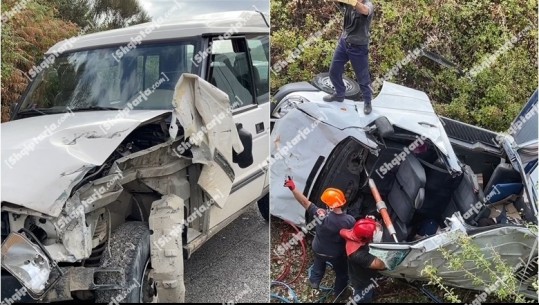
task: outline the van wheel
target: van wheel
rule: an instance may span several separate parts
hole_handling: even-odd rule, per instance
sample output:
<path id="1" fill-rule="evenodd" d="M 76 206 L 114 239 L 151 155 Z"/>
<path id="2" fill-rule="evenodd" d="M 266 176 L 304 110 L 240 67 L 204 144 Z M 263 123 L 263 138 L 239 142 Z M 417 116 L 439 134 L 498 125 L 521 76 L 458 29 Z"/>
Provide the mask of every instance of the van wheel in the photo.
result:
<path id="1" fill-rule="evenodd" d="M 334 87 L 330 80 L 329 73 L 325 72 L 326 73 L 321 73 L 316 75 L 313 79 L 312 84 L 319 89 L 327 93 L 332 94 L 334 91 Z M 361 96 L 359 84 L 352 79 L 348 77 L 343 75 L 343 80 L 346 88 L 345 93 L 345 98 L 354 100 L 358 100 Z"/>
<path id="2" fill-rule="evenodd" d="M 107 303 L 111 302 L 126 303 L 145 303 L 154 301 L 157 297 L 154 282 L 149 276 L 150 272 L 150 231 L 147 223 L 139 222 L 128 222 L 119 226 L 112 234 L 110 238 L 110 252 L 106 249 L 102 258 L 100 266 L 104 268 L 115 268 L 124 270 L 124 277 L 103 273 L 97 274 L 96 283 L 115 283 L 125 287 L 119 290 L 97 290 L 95 301 L 99 303 Z"/>
<path id="3" fill-rule="evenodd" d="M 265 195 L 265 196 L 258 200 L 258 206 L 260 213 L 265 220 L 265 221 L 269 221 L 270 214 L 269 207 L 269 193 Z"/>

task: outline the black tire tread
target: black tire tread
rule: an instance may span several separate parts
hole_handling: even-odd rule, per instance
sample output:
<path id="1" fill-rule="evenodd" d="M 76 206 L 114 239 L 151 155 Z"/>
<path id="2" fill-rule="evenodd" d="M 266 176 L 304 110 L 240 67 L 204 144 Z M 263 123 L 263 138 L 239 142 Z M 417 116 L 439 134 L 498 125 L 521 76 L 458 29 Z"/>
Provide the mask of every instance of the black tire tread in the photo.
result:
<path id="1" fill-rule="evenodd" d="M 137 278 L 140 283 L 146 260 L 150 258 L 150 231 L 147 223 L 139 222 L 126 222 L 121 225 L 111 234 L 110 241 L 110 256 L 108 249 L 105 250 L 101 262 L 101 267 L 107 268 L 116 268 L 123 269 L 125 273 L 125 279 L 117 278 L 107 279 L 106 282 L 123 283 L 126 287 L 130 287 L 135 282 L 131 279 Z M 99 303 L 108 303 L 117 296 L 125 294 L 129 291 L 125 289 L 124 291 L 120 290 L 97 290 L 95 301 Z M 138 302 L 139 294 L 138 289 L 129 292 L 122 302 Z M 100 280 L 105 281 L 101 277 L 106 276 L 110 277 L 112 275 L 98 274 L 96 280 L 99 284 Z M 142 270 L 135 265 L 140 265 L 141 258 L 144 262 L 142 264 Z"/>
<path id="2" fill-rule="evenodd" d="M 270 211 L 269 198 L 269 194 L 266 194 L 266 195 L 258 200 L 257 205 L 258 203 L 258 208 L 261 215 L 264 219 L 264 220 L 268 222 L 270 218 Z"/>
<path id="3" fill-rule="evenodd" d="M 361 97 L 361 91 L 358 83 L 352 79 L 344 75 L 343 74 L 343 79 L 350 83 L 352 86 L 351 90 L 347 90 L 344 97 L 356 100 Z M 329 77 L 329 72 L 319 73 L 319 74 L 315 75 L 312 81 L 313 86 L 314 86 L 327 93 L 331 95 L 334 91 L 332 88 L 325 85 L 320 81 L 323 79 Z"/>

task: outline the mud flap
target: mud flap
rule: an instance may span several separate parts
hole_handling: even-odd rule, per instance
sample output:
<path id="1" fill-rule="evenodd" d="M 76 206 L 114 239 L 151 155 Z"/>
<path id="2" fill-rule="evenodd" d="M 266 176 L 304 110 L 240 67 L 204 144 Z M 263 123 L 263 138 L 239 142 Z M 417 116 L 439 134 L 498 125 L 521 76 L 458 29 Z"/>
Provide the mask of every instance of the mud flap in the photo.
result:
<path id="1" fill-rule="evenodd" d="M 182 232 L 184 221 L 184 199 L 174 195 L 167 195 L 152 203 L 149 221 L 149 225 L 151 232 L 150 240 L 151 248 L 151 254 L 152 276 L 155 282 L 157 290 L 159 302 L 164 302 L 183 303 L 185 298 L 184 272 L 182 238 Z"/>
<path id="2" fill-rule="evenodd" d="M 205 192 L 209 194 L 219 207 L 224 207 L 236 176 L 232 167 L 233 161 L 233 151 L 240 154 L 244 149 L 232 116 L 228 95 L 221 90 L 196 75 L 184 73 L 176 85 L 172 103 L 174 107 L 173 116 L 170 128 L 170 135 L 174 140 L 178 131 L 176 124 L 176 118 L 184 129 L 184 136 L 187 140 L 176 148 L 181 153 L 186 150 L 190 150 L 193 155 L 192 162 L 204 164 L 198 183 Z"/>

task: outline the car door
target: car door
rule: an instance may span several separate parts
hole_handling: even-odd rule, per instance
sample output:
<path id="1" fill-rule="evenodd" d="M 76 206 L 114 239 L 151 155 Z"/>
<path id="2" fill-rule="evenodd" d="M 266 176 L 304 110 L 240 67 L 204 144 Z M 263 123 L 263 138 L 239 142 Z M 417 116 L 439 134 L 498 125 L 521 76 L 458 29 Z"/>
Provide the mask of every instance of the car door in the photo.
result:
<path id="1" fill-rule="evenodd" d="M 370 243 L 370 253 L 380 258 L 385 262 L 388 269 L 381 271 L 383 275 L 411 280 L 429 281 L 430 279 L 422 272 L 427 265 L 435 267 L 437 271 L 437 275 L 448 285 L 469 289 L 480 290 L 486 288 L 477 283 L 466 274 L 470 272 L 483 279 L 487 285 L 494 284 L 488 274 L 481 271 L 481 266 L 470 260 L 465 262 L 465 270 L 452 270 L 440 250 L 444 249 L 455 255 L 462 255 L 463 249 L 457 238 L 459 234 L 468 235 L 473 244 L 479 248 L 488 260 L 493 260 L 493 253 L 497 253 L 509 266 L 514 266 L 515 273 L 519 273 L 529 263 L 528 269 L 537 267 L 537 249 L 536 236 L 527 228 L 522 226 L 509 224 L 501 224 L 484 228 L 475 228 L 467 226 L 461 218 L 455 216 L 450 218 L 450 225 L 439 233 L 413 242 L 397 243 Z M 523 293 L 527 291 L 533 291 L 530 280 L 534 273 L 526 272 L 519 279 L 523 284 L 521 288 Z"/>
<path id="2" fill-rule="evenodd" d="M 527 200 L 530 209 L 529 214 L 529 219 L 536 219 L 537 211 L 537 190 L 538 144 L 539 140 L 538 131 L 538 89 L 532 95 L 509 127 L 508 132 L 513 139 L 514 145 L 505 144 L 504 147 L 514 168 L 521 172 L 523 183 L 526 189 Z"/>
<path id="3" fill-rule="evenodd" d="M 208 81 L 229 95 L 232 113 L 236 124 L 241 124 L 242 128 L 252 135 L 252 144 L 253 164 L 245 168 L 241 168 L 236 164 L 232 164 L 235 175 L 234 183 L 225 209 L 210 217 L 210 227 L 228 217 L 246 205 L 258 199 L 262 193 L 266 182 L 267 171 L 260 166 L 268 158 L 269 144 L 269 108 L 267 88 L 260 84 L 264 81 L 259 81 L 261 75 L 259 67 L 264 67 L 263 58 L 254 65 L 251 56 L 250 46 L 256 47 L 257 36 L 250 37 L 255 40 L 249 44 L 248 40 L 245 36 L 226 38 L 218 37 L 210 37 L 211 53 L 209 58 Z M 264 51 L 264 41 L 258 40 L 263 53 L 267 56 L 267 52 Z"/>

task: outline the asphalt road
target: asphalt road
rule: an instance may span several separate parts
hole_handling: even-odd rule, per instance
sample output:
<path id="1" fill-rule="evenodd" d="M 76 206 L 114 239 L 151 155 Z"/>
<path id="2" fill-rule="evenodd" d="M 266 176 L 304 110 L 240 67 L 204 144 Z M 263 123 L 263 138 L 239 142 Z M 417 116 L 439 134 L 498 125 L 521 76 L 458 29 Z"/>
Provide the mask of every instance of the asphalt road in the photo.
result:
<path id="1" fill-rule="evenodd" d="M 185 264 L 186 302 L 212 302 L 217 303 L 232 302 L 236 303 L 255 302 L 269 303 L 269 225 L 260 215 L 256 204 L 253 204 L 245 213 L 203 245 Z"/>

